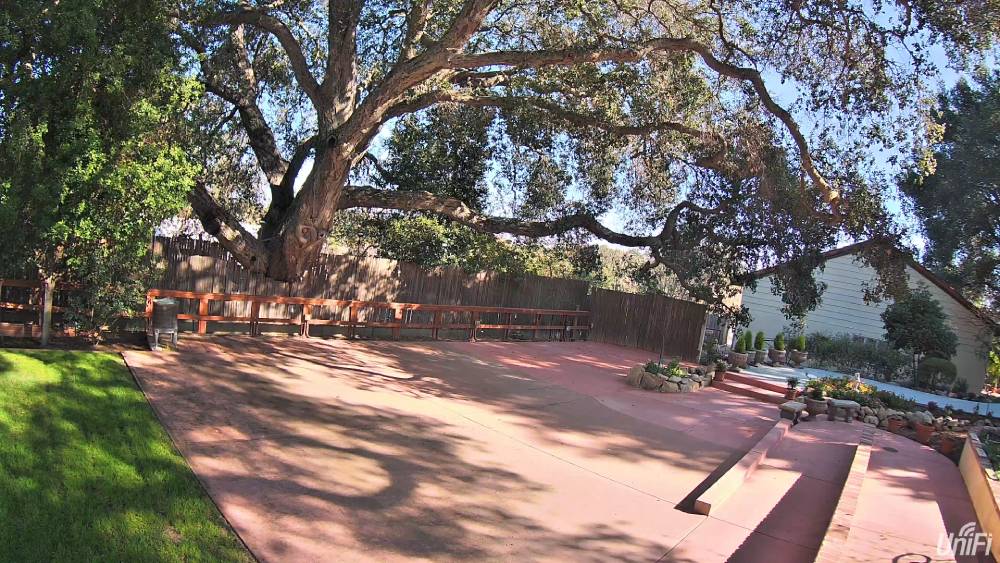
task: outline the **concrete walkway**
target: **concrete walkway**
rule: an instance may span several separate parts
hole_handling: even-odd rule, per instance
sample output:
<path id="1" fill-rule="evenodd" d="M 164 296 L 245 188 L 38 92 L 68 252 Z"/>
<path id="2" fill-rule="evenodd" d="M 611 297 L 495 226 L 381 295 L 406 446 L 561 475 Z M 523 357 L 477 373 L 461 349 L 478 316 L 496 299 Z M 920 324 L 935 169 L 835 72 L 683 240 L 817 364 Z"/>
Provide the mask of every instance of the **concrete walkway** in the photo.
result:
<path id="1" fill-rule="evenodd" d="M 440 560 L 707 561 L 804 561 L 814 554 L 822 526 L 836 501 L 833 491 L 846 474 L 846 465 L 825 463 L 808 470 L 794 463 L 796 456 L 830 460 L 833 451 L 851 452 L 847 439 L 839 449 L 829 447 L 830 436 L 810 436 L 825 426 L 801 424 L 787 438 L 787 449 L 730 501 L 731 508 L 709 518 L 678 510 L 711 481 L 710 476 L 739 458 L 775 422 L 776 408 L 711 388 L 685 395 L 642 392 L 624 385 L 626 367 L 650 359 L 647 353 L 594 343 L 401 343 L 282 338 L 217 337 L 183 339 L 179 353 L 125 352 L 125 357 L 185 457 L 252 552 L 264 561 Z M 929 478 L 961 481 L 956 469 L 926 462 L 926 456 L 941 456 L 929 450 L 907 461 L 914 472 L 935 471 Z M 970 503 L 958 495 L 952 510 L 962 518 Z M 934 488 L 910 493 L 926 502 Z M 901 549 L 912 540 L 901 536 L 896 544 Z M 861 426 L 841 424 L 842 433 Z"/>

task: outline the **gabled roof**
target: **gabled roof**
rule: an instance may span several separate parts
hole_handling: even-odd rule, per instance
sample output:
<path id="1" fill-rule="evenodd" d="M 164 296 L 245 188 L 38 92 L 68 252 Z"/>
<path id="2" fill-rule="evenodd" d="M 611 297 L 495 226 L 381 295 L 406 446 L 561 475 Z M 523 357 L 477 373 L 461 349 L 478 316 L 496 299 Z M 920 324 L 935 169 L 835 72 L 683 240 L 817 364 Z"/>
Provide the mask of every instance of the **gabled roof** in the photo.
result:
<path id="1" fill-rule="evenodd" d="M 1000 324 L 981 309 L 964 297 L 959 291 L 915 260 L 909 252 L 904 251 L 893 245 L 882 241 L 871 239 L 831 250 L 820 254 L 821 261 L 825 262 L 832 259 L 857 253 L 864 248 L 873 245 L 882 245 L 897 253 L 903 258 L 907 265 L 920 274 L 928 281 L 939 288 L 972 313 L 992 326 L 995 330 L 1000 328 Z M 753 274 L 758 279 L 771 275 L 785 264 L 759 270 Z"/>

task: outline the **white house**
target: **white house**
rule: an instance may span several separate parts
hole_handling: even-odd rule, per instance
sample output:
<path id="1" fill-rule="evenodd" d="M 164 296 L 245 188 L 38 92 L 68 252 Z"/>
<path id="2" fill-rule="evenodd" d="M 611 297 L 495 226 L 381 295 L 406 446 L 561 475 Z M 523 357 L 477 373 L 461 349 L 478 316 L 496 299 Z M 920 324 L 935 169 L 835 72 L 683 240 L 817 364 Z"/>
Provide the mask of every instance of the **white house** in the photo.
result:
<path id="1" fill-rule="evenodd" d="M 844 334 L 884 341 L 885 333 L 881 314 L 888 303 L 865 304 L 863 286 L 876 278 L 875 270 L 857 258 L 857 254 L 868 242 L 862 242 L 830 251 L 823 255 L 825 268 L 816 272 L 817 280 L 826 284 L 821 304 L 805 318 L 807 333 L 819 332 L 831 335 Z M 970 390 L 980 390 L 985 382 L 989 348 L 997 325 L 982 311 L 937 276 L 906 255 L 906 270 L 910 287 L 925 286 L 942 306 L 958 339 L 957 354 L 952 359 L 958 370 L 959 376 L 968 382 Z M 792 323 L 782 313 L 782 298 L 772 293 L 771 269 L 760 272 L 756 291 L 744 288 L 741 303 L 748 308 L 753 318 L 751 328 L 755 331 L 761 330 L 770 337 Z"/>

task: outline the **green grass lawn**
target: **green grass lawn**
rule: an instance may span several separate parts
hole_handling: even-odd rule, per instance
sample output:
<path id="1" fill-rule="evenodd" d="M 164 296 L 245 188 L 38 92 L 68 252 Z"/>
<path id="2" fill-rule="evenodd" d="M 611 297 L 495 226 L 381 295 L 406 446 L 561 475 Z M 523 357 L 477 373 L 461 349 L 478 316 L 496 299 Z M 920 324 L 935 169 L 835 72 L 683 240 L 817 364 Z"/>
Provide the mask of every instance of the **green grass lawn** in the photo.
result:
<path id="1" fill-rule="evenodd" d="M 119 356 L 108 352 L 0 350 L 0 561 L 253 561 L 250 555 L 227 526 L 185 462 L 175 449 Z"/>

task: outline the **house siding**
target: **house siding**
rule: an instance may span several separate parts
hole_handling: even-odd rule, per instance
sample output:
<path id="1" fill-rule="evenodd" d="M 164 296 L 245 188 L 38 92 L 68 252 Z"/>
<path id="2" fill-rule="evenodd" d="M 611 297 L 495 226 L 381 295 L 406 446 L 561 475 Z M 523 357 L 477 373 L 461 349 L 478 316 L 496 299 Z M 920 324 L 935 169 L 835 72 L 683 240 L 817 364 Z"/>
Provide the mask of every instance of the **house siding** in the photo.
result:
<path id="1" fill-rule="evenodd" d="M 876 278 L 875 270 L 857 260 L 853 254 L 828 259 L 824 268 L 816 272 L 817 280 L 827 285 L 820 305 L 806 316 L 806 333 L 819 332 L 831 335 L 844 334 L 882 340 L 886 337 L 881 316 L 888 303 L 865 304 L 863 297 L 865 284 L 872 284 Z M 987 324 L 940 288 L 927 280 L 922 274 L 907 266 L 908 281 L 911 287 L 924 286 L 941 305 L 958 337 L 959 342 L 956 354 L 952 359 L 958 369 L 959 376 L 968 381 L 970 390 L 979 390 L 984 383 L 991 330 Z M 763 330 L 769 339 L 792 323 L 781 314 L 782 300 L 772 293 L 772 281 L 769 276 L 759 279 L 756 291 L 744 290 L 742 304 L 748 308 L 753 319 L 751 326 L 753 331 Z"/>

